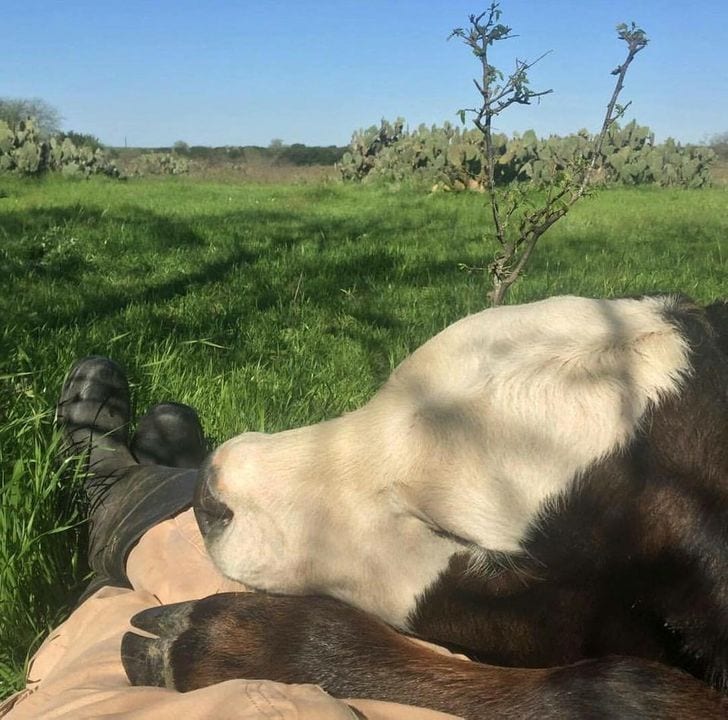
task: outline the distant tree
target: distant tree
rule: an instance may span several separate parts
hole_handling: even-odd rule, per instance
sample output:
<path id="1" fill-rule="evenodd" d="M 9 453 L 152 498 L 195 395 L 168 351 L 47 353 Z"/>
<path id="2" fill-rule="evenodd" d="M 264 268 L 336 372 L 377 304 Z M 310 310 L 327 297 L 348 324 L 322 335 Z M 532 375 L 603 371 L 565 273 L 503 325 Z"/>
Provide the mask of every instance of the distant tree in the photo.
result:
<path id="1" fill-rule="evenodd" d="M 708 143 L 709 145 L 721 160 L 728 160 L 728 131 L 724 132 L 718 133 L 711 137 Z"/>
<path id="2" fill-rule="evenodd" d="M 323 146 L 309 146 L 299 143 L 295 143 L 284 147 L 276 156 L 275 161 L 279 163 L 284 163 L 296 166 L 329 165 L 333 165 L 341 159 L 346 149 L 333 146 L 321 147 Z"/>
<path id="3" fill-rule="evenodd" d="M 184 155 L 189 154 L 190 149 L 189 144 L 182 140 L 179 140 L 174 143 L 172 147 L 173 151 L 179 154 Z"/>
<path id="4" fill-rule="evenodd" d="M 95 136 L 91 134 L 77 132 L 72 130 L 70 131 L 64 131 L 58 134 L 59 141 L 67 138 L 73 142 L 78 147 L 86 147 L 94 151 L 98 149 L 103 149 L 104 147 L 100 140 Z"/>
<path id="5" fill-rule="evenodd" d="M 634 24 L 617 26 L 617 36 L 627 44 L 628 50 L 625 60 L 611 72 L 617 79 L 605 114 L 601 129 L 586 154 L 556 176 L 547 188 L 543 202 L 535 208 L 528 200 L 522 185 L 514 182 L 504 189 L 496 187 L 497 158 L 492 130 L 493 120 L 512 105 L 526 105 L 552 91 L 535 91 L 530 88 L 528 72 L 539 59 L 531 62 L 517 59 L 512 73 L 506 74 L 491 64 L 490 56 L 494 43 L 514 37 L 511 28 L 500 23 L 501 12 L 498 2 L 494 2 L 480 15 L 469 15 L 469 28 L 456 28 L 450 35 L 460 38 L 472 51 L 480 65 L 481 78 L 473 81 L 480 97 L 480 106 L 459 111 L 462 122 L 469 113 L 477 129 L 482 133 L 485 153 L 484 185 L 489 198 L 490 212 L 499 249 L 487 269 L 492 281 L 492 289 L 489 295 L 492 305 L 500 305 L 511 287 L 522 274 L 540 237 L 570 210 L 573 205 L 588 192 L 596 172 L 604 163 L 603 148 L 609 130 L 630 105 L 621 106 L 617 102 L 627 70 L 634 58 L 648 43 L 646 34 Z"/>
<path id="6" fill-rule="evenodd" d="M 270 141 L 268 148 L 276 152 L 282 150 L 284 147 L 284 143 L 282 139 L 278 138 L 275 138 Z"/>
<path id="7" fill-rule="evenodd" d="M 2 97 L 0 101 L 0 118 L 13 127 L 22 121 L 31 117 L 35 119 L 39 132 L 46 137 L 60 132 L 60 126 L 62 117 L 57 109 L 45 101 L 39 98 L 24 99 Z"/>

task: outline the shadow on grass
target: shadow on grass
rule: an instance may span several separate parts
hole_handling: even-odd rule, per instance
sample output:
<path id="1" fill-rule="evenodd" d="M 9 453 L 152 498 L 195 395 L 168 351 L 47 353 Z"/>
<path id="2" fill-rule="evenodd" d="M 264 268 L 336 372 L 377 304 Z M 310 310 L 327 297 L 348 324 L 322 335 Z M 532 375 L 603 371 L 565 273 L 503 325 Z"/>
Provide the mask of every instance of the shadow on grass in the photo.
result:
<path id="1" fill-rule="evenodd" d="M 142 234 L 158 248 L 201 245 L 205 240 L 186 222 L 169 216 L 162 215 L 133 205 L 123 205 L 112 212 L 76 203 L 68 206 L 30 209 L 14 212 L 1 213 L 0 218 L 0 234 L 8 238 L 17 238 L 23 236 L 27 238 L 42 237 L 50 230 L 72 229 L 83 225 L 91 230 L 102 231 L 112 228 L 122 228 L 124 232 L 130 231 L 136 234 Z"/>
<path id="2" fill-rule="evenodd" d="M 261 311 L 288 301 L 286 288 L 302 277 L 307 300 L 323 308 L 338 305 L 343 293 L 353 288 L 371 292 L 384 281 L 413 286 L 454 281 L 459 261 L 469 262 L 458 248 L 450 252 L 452 259 L 434 261 L 421 257 L 406 257 L 405 252 L 392 247 L 392 241 L 414 233 L 410 219 L 392 225 L 393 218 L 379 218 L 374 213 L 353 217 L 316 217 L 280 208 L 258 208 L 198 217 L 191 223 L 136 207 L 111 211 L 75 205 L 66 207 L 36 209 L 0 214 L 0 235 L 8 240 L 0 258 L 0 279 L 10 290 L 15 282 L 24 282 L 25 309 L 15 308 L 21 322 L 56 329 L 122 313 L 132 304 L 164 304 L 215 282 L 245 283 L 252 308 Z M 182 259 L 164 279 L 144 279 L 144 269 L 134 270 L 135 257 L 142 264 L 163 264 L 174 252 Z M 374 296 L 369 307 L 359 307 L 359 313 L 369 314 L 368 324 L 391 325 L 396 319 L 382 308 Z M 50 307 L 46 294 L 27 291 L 54 282 L 55 304 Z M 304 242 L 310 246 L 306 255 L 293 252 Z M 119 287 L 114 284 L 114 267 L 118 268 Z M 118 235 L 125 236 L 120 246 Z"/>

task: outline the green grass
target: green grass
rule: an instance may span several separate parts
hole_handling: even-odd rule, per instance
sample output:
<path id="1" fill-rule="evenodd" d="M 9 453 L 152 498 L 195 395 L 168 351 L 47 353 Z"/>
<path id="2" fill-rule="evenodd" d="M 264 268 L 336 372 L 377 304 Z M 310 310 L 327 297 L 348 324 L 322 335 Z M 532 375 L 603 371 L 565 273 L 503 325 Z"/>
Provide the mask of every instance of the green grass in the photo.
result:
<path id="1" fill-rule="evenodd" d="M 208 433 L 216 442 L 246 429 L 271 431 L 323 419 L 355 407 L 367 399 L 405 355 L 456 318 L 484 307 L 486 287 L 482 275 L 459 270 L 459 265 L 483 266 L 494 251 L 482 244 L 483 197 L 471 194 L 431 195 L 403 189 L 347 187 L 332 183 L 291 185 L 237 185 L 176 179 L 120 182 L 0 181 L 0 278 L 2 282 L 0 372 L 0 696 L 21 685 L 26 653 L 63 615 L 84 581 L 82 509 L 74 477 L 57 466 L 51 414 L 64 374 L 74 360 L 91 352 L 112 356 L 128 369 L 137 409 L 171 398 L 197 406 Z M 610 190 L 584 201 L 545 237 L 526 278 L 513 289 L 512 303 L 563 293 L 605 296 L 677 289 L 703 302 L 728 294 L 728 189 L 699 190 Z"/>

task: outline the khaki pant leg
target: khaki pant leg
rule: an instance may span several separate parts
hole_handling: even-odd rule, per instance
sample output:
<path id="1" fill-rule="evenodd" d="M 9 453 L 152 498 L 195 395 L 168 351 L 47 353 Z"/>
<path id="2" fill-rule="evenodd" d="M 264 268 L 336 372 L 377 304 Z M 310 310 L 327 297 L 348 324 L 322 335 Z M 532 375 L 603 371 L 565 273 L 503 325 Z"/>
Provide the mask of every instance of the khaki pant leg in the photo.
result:
<path id="1" fill-rule="evenodd" d="M 134 589 L 102 588 L 73 612 L 66 622 L 50 634 L 31 662 L 27 688 L 0 707 L 0 716 L 5 720 L 89 720 L 93 718 L 127 718 L 131 720 L 245 720 L 254 718 L 284 720 L 353 720 L 355 716 L 348 704 L 333 698 L 314 685 L 288 685 L 267 681 L 234 680 L 186 693 L 159 688 L 130 686 L 120 661 L 120 645 L 123 634 L 130 629 L 129 619 L 136 613 L 153 606 L 200 598 L 214 593 L 246 590 L 242 585 L 226 579 L 218 572 L 205 552 L 191 509 L 156 526 L 143 536 L 128 558 L 127 572 Z M 371 720 L 445 720 L 454 716 L 385 702 L 348 700 Z"/>

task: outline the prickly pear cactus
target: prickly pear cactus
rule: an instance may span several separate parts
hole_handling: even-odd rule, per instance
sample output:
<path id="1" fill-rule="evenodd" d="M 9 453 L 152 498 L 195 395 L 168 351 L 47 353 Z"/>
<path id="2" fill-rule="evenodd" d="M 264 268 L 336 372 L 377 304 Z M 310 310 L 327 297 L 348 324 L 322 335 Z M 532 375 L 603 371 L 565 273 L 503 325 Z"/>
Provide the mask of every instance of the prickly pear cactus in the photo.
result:
<path id="1" fill-rule="evenodd" d="M 151 152 L 142 154 L 131 163 L 129 169 L 129 173 L 136 176 L 155 175 L 177 175 L 189 173 L 190 163 L 188 159 L 176 153 L 163 153 Z"/>
<path id="2" fill-rule="evenodd" d="M 10 153 L 14 147 L 14 135 L 13 131 L 5 121 L 0 120 L 0 156 L 2 156 Z"/>
<path id="3" fill-rule="evenodd" d="M 25 175 L 35 175 L 48 171 L 59 171 L 70 177 L 87 177 L 93 174 L 104 174 L 117 178 L 120 174 L 116 167 L 101 150 L 94 152 L 86 147 L 78 147 L 68 138 L 61 141 L 55 136 L 47 140 L 41 137 L 34 120 L 30 118 L 11 127 L 6 123 L 0 120 L 0 172 L 9 172 Z"/>
<path id="4" fill-rule="evenodd" d="M 485 163 L 485 151 L 480 133 L 475 130 L 462 130 L 447 123 L 442 128 L 421 126 L 411 131 L 405 130 L 402 119 L 392 123 L 383 120 L 380 125 L 354 134 L 350 147 L 339 166 L 344 179 L 362 182 L 419 182 L 441 190 L 456 190 L 468 188 L 482 188 Z M 633 121 L 622 127 L 616 124 L 611 127 L 597 162 L 599 170 L 595 175 L 602 182 L 630 185 L 655 184 L 666 186 L 701 187 L 710 183 L 710 166 L 715 156 L 709 148 L 683 147 L 671 140 L 655 146 L 654 133 Z M 585 130 L 563 137 L 539 138 L 530 130 L 519 136 L 493 135 L 496 158 L 496 183 L 527 182 L 537 187 L 549 185 L 556 179 L 592 161 L 596 139 Z"/>
<path id="5" fill-rule="evenodd" d="M 353 135 L 349 150 L 343 157 L 339 165 L 343 179 L 361 181 L 374 169 L 378 156 L 387 148 L 398 142 L 403 135 L 404 121 L 398 118 L 393 124 L 383 119 L 378 127 L 372 126 L 365 130 L 358 131 Z"/>
<path id="6" fill-rule="evenodd" d="M 84 173 L 82 167 L 78 163 L 74 161 L 70 161 L 61 165 L 61 172 L 64 177 L 75 178 L 83 177 Z"/>
<path id="7" fill-rule="evenodd" d="M 14 151 L 14 158 L 16 167 L 18 172 L 25 175 L 32 175 L 37 173 L 40 169 L 41 157 L 41 146 L 33 142 L 26 141 Z"/>
<path id="8" fill-rule="evenodd" d="M 15 168 L 14 158 L 10 155 L 5 153 L 0 153 L 0 173 L 12 172 Z"/>

